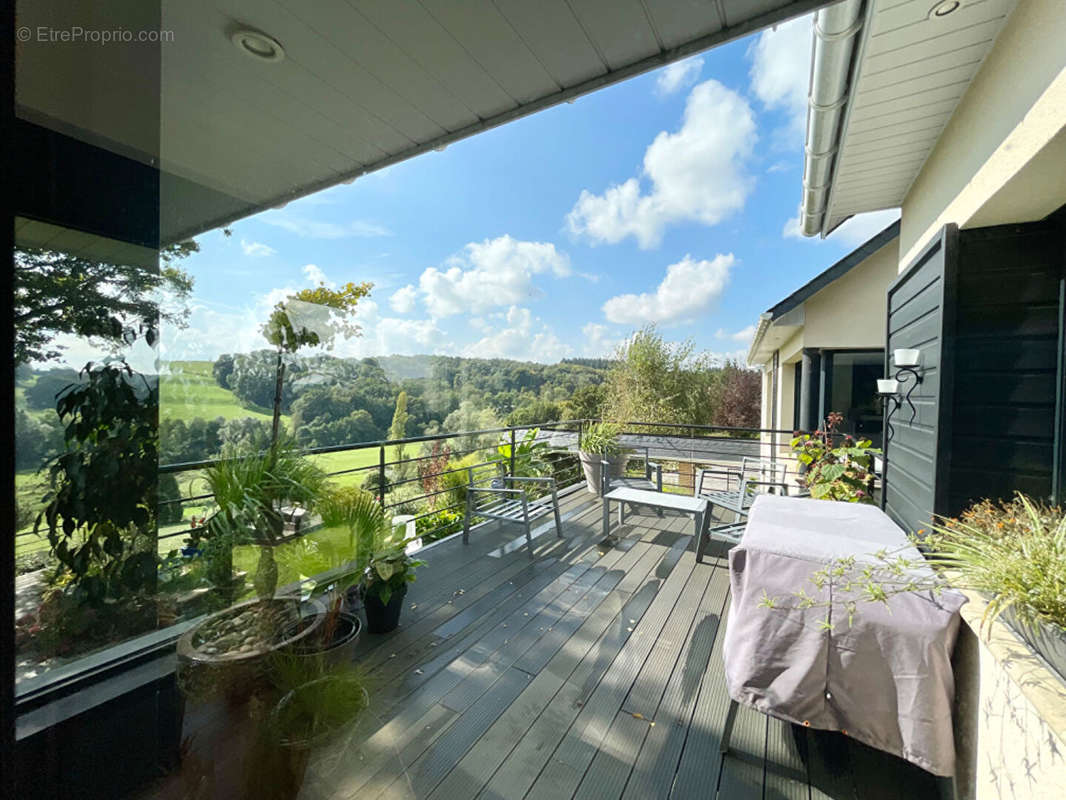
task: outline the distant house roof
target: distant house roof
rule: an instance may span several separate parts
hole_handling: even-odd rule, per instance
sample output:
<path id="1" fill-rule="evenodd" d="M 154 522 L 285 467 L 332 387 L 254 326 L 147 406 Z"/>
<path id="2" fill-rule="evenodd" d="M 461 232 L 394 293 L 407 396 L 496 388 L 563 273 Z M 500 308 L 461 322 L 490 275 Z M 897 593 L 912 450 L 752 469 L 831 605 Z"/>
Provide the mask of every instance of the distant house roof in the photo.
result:
<path id="1" fill-rule="evenodd" d="M 868 258 L 898 237 L 900 230 L 900 221 L 897 220 L 798 289 L 773 306 L 761 315 L 749 350 L 748 361 L 754 363 L 765 333 L 772 324 L 803 304 L 807 300 L 861 264 Z"/>

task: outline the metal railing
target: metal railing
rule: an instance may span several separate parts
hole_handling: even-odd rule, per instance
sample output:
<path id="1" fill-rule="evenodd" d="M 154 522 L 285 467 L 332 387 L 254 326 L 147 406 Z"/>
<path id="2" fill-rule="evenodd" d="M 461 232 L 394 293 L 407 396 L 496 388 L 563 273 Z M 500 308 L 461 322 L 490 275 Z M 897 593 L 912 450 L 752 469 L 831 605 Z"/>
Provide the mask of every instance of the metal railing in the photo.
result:
<path id="1" fill-rule="evenodd" d="M 425 435 L 389 440 L 309 448 L 301 452 L 309 457 L 355 462 L 352 466 L 333 464 L 325 474 L 344 483 L 369 486 L 377 496 L 383 510 L 413 515 L 420 535 L 428 541 L 461 528 L 461 519 L 447 519 L 464 507 L 458 488 L 472 474 L 476 484 L 485 484 L 500 473 L 515 475 L 517 450 L 529 430 L 538 429 L 537 441 L 547 444 L 543 465 L 561 488 L 581 480 L 581 469 L 576 454 L 584 428 L 598 419 L 575 419 L 527 425 Z M 743 457 L 760 457 L 777 462 L 785 461 L 792 477 L 800 475 L 799 463 L 788 447 L 795 432 L 789 430 L 655 422 L 633 421 L 621 423 L 623 445 L 647 453 L 647 457 L 663 464 L 669 490 L 691 493 L 699 467 L 739 463 Z M 159 500 L 160 506 L 180 504 L 183 509 L 182 522 L 162 525 L 158 533 L 161 553 L 178 546 L 175 540 L 189 535 L 191 528 L 186 518 L 188 509 L 199 505 L 203 517 L 212 499 L 199 473 L 220 459 L 161 465 L 158 473 L 188 477 L 189 494 Z M 47 539 L 29 530 L 17 533 L 15 538 L 36 537 L 41 548 L 47 548 Z M 509 444 L 509 456 L 503 456 L 497 448 Z M 463 481 L 448 480 L 463 472 Z"/>

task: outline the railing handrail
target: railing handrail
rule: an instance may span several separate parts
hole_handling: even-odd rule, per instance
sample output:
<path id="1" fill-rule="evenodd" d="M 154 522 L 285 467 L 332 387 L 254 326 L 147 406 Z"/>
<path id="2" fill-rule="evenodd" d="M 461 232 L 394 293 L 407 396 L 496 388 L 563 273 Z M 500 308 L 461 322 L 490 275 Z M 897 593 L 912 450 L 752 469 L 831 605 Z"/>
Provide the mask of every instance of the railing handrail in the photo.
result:
<path id="1" fill-rule="evenodd" d="M 467 436 L 477 436 L 524 431 L 536 428 L 549 428 L 555 426 L 574 425 L 603 422 L 602 418 L 583 418 L 464 431 L 429 434 L 419 436 L 307 448 L 299 451 L 303 456 L 355 451 L 364 449 L 397 446 L 444 440 Z M 627 421 L 616 423 L 623 426 L 638 426 L 760 434 L 764 433 L 793 435 L 797 432 L 792 429 L 755 428 L 682 423 L 669 423 L 645 421 Z M 226 459 L 208 459 L 199 461 L 181 462 L 159 466 L 159 474 L 197 470 L 226 461 Z"/>

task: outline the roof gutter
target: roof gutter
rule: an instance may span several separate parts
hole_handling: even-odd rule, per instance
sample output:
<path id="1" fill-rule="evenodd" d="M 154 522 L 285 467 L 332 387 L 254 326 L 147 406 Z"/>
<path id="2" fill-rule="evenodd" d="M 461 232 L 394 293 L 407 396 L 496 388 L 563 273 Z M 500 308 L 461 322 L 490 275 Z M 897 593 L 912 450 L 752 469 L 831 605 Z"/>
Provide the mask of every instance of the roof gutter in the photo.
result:
<path id="1" fill-rule="evenodd" d="M 773 315 L 768 311 L 760 314 L 758 324 L 750 346 L 747 358 L 748 365 L 752 366 L 758 363 L 755 359 L 763 338 L 773 319 Z"/>
<path id="2" fill-rule="evenodd" d="M 864 20 L 862 0 L 846 0 L 817 12 L 814 25 L 814 43 L 808 104 L 803 197 L 801 209 L 801 230 L 806 237 L 822 233 L 831 182 L 833 164 L 842 131 L 841 123 L 849 95 L 851 67 Z"/>

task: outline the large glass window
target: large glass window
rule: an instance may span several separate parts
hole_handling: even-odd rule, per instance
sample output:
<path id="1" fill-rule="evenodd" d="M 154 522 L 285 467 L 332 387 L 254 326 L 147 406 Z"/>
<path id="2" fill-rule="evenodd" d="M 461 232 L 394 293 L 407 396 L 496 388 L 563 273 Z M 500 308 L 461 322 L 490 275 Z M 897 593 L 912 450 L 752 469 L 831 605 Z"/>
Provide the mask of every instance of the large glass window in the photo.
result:
<path id="1" fill-rule="evenodd" d="M 836 411 L 844 415 L 843 431 L 859 438 L 870 438 L 876 447 L 881 447 L 883 422 L 882 411 L 876 389 L 876 379 L 883 377 L 884 365 L 883 351 L 837 352 L 822 355 L 829 358 L 826 371 L 825 412 Z"/>

